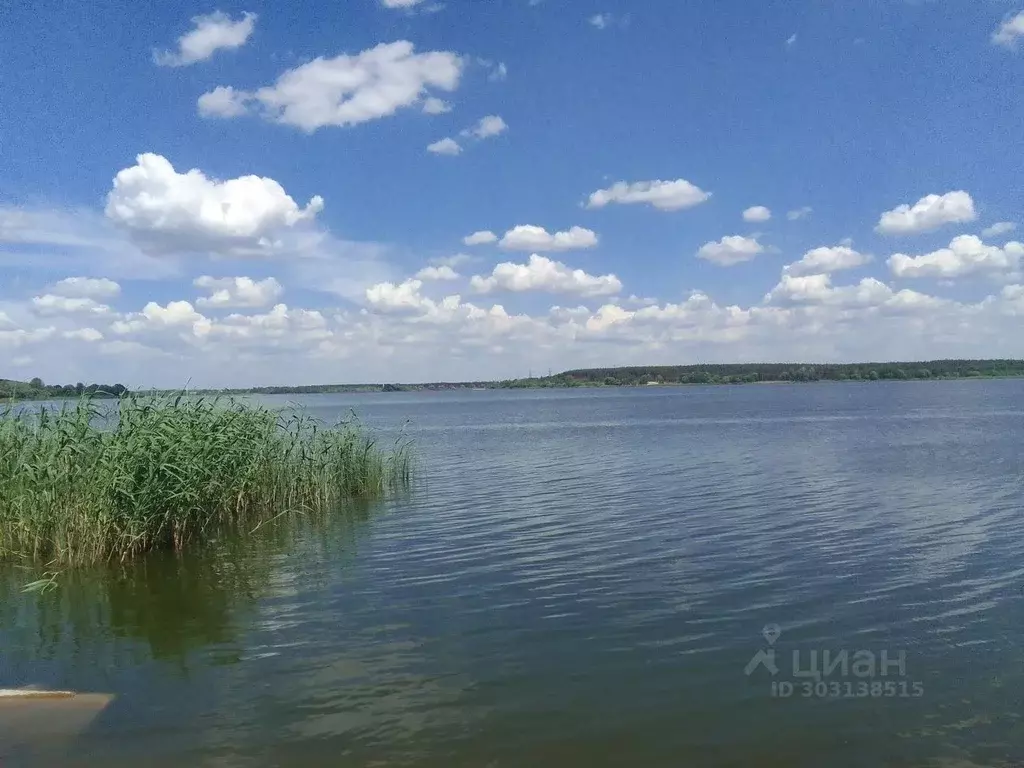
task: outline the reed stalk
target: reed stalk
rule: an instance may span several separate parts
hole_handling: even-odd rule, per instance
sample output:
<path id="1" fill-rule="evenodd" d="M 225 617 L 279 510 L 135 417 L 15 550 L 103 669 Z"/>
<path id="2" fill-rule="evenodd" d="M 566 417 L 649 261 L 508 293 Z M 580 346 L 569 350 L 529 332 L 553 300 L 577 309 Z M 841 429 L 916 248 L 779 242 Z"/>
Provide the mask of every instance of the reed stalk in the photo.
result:
<path id="1" fill-rule="evenodd" d="M 405 440 L 383 448 L 355 421 L 328 426 L 302 413 L 283 413 L 239 401 L 184 396 L 160 397 L 126 395 L 113 405 L 87 396 L 56 409 L 0 408 L 0 560 L 20 557 L 61 566 L 129 559 L 153 549 L 177 549 L 224 534 L 225 530 L 252 531 L 286 513 L 332 513 L 349 500 L 378 499 L 409 484 L 410 454 Z"/>

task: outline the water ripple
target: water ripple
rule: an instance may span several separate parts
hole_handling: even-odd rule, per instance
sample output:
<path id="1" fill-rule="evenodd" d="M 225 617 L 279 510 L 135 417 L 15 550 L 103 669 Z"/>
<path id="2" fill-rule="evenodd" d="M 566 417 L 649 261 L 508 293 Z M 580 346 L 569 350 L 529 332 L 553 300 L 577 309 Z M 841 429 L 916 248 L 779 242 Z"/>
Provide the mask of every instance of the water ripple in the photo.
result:
<path id="1" fill-rule="evenodd" d="M 93 762 L 134 755 L 147 739 L 174 764 L 218 759 L 234 765 L 601 766 L 751 765 L 908 766 L 969 755 L 981 762 L 1014 759 L 1014 731 L 1015 693 L 1024 682 L 1024 539 L 1020 536 L 1024 470 L 1020 381 L 537 393 L 464 393 L 308 399 L 310 412 L 332 418 L 354 404 L 365 423 L 387 429 L 410 418 L 406 431 L 416 442 L 423 481 L 411 495 L 380 508 L 358 537 L 347 534 L 328 547 L 316 531 L 273 560 L 263 595 L 235 618 L 237 638 L 199 648 L 192 680 L 177 679 L 172 669 L 125 665 L 121 684 L 128 703 L 95 737 Z M 905 651 L 908 678 L 925 683 L 922 698 L 777 701 L 770 696 L 770 677 L 743 674 L 769 622 L 780 625 L 779 658 L 810 651 Z M 135 687 L 144 684 L 176 693 L 177 710 L 148 711 Z M 65 658 L 71 680 L 88 658 Z M 188 703 L 200 686 L 211 704 Z"/>

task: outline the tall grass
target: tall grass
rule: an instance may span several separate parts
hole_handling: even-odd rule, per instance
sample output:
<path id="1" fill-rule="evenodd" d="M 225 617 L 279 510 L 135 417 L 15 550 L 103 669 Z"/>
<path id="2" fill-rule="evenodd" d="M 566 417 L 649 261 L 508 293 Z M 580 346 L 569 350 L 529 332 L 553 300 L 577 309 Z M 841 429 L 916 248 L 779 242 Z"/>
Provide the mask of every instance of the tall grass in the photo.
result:
<path id="1" fill-rule="evenodd" d="M 348 499 L 375 499 L 406 485 L 410 476 L 410 455 L 402 440 L 387 450 L 355 422 L 329 427 L 303 414 L 284 414 L 241 402 L 179 396 L 163 398 L 128 395 L 111 408 L 87 397 L 56 411 L 0 409 L 0 560 L 21 556 L 62 566 L 130 558 L 153 549 L 178 549 L 232 530 L 251 531 L 281 515 L 293 512 L 328 513 L 338 510 Z"/>

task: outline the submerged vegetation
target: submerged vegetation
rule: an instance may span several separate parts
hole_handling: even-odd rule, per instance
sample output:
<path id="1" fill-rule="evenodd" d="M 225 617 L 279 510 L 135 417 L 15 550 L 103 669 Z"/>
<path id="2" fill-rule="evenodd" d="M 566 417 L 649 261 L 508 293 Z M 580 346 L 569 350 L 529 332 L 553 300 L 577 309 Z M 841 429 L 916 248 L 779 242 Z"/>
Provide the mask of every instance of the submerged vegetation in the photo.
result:
<path id="1" fill-rule="evenodd" d="M 60 566 L 129 558 L 150 550 L 175 549 L 234 530 L 248 532 L 287 513 L 335 513 L 352 499 L 375 499 L 406 486 L 410 477 L 410 456 L 404 439 L 385 449 L 355 421 L 329 427 L 303 414 L 288 414 L 230 400 L 127 395 L 106 407 L 86 396 L 57 410 L 8 407 L 0 412 L 0 559 L 26 557 Z"/>

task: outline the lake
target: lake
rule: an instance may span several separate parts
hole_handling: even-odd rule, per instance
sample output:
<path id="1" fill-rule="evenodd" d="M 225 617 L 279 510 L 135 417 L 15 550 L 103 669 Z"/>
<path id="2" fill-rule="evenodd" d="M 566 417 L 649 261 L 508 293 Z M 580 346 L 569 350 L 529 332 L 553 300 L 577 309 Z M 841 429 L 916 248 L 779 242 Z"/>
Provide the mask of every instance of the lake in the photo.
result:
<path id="1" fill-rule="evenodd" d="M 1024 761 L 1024 380 L 993 380 L 536 391 L 480 391 L 264 398 L 275 405 L 299 402 L 312 414 L 334 421 L 352 409 L 388 441 L 399 427 L 415 441 L 419 482 L 407 498 L 362 508 L 331 521 L 287 521 L 185 556 L 153 556 L 134 566 L 69 573 L 57 591 L 39 597 L 18 591 L 31 574 L 10 568 L 0 573 L 0 688 L 29 684 L 113 693 L 114 702 L 72 743 L 7 745 L 6 765 L 141 766 L 407 766 L 479 768 L 597 766 L 1007 766 Z"/>

